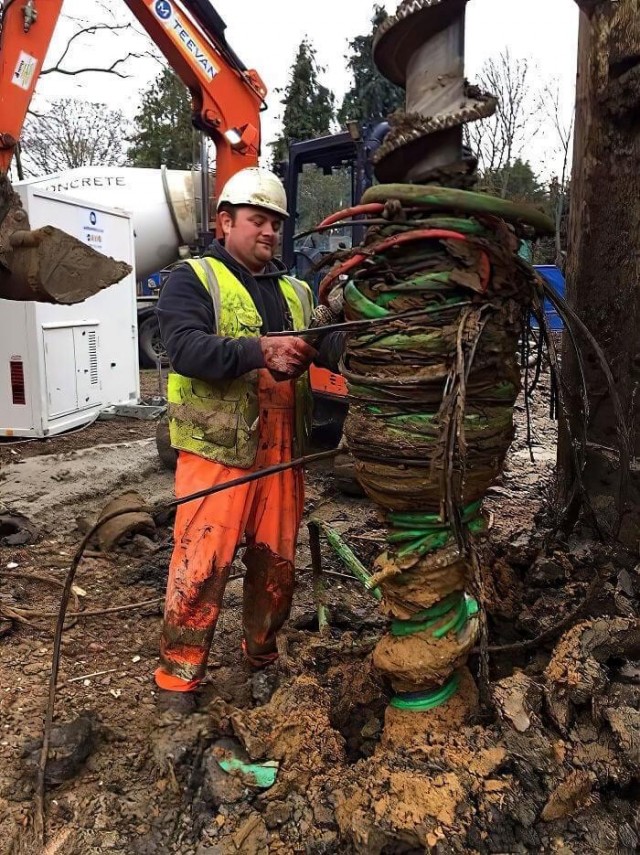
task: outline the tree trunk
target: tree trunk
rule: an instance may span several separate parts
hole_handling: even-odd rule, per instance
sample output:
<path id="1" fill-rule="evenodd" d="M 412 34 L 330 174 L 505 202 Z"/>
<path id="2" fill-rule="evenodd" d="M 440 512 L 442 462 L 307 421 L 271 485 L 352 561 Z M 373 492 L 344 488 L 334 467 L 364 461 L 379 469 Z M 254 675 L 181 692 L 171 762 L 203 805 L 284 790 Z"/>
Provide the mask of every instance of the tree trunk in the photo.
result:
<path id="1" fill-rule="evenodd" d="M 635 550 L 640 543 L 640 261 L 640 0 L 591 3 L 588 7 L 578 0 L 582 8 L 580 24 L 577 101 L 567 275 L 568 299 L 598 341 L 609 362 L 625 414 L 631 454 L 630 472 L 624 473 L 619 461 L 616 419 L 609 390 L 592 350 L 588 350 L 583 364 L 588 386 L 589 414 L 584 485 L 601 528 Z M 577 363 L 566 341 L 563 373 L 574 436 L 581 436 L 580 376 Z M 561 432 L 559 455 L 560 487 L 566 498 L 572 488 L 571 449 L 565 432 Z"/>

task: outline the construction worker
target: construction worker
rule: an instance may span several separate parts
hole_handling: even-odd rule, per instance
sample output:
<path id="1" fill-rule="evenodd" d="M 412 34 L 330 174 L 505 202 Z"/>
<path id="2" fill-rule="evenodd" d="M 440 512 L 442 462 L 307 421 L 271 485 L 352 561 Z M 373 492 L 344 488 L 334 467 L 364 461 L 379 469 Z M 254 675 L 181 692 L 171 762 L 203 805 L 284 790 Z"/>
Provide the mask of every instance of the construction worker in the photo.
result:
<path id="1" fill-rule="evenodd" d="M 248 168 L 234 175 L 224 187 L 216 206 L 225 242 L 214 241 L 204 257 L 181 264 L 170 273 L 157 304 L 160 330 L 172 367 L 168 385 L 168 409 L 172 446 L 179 450 L 175 484 L 178 498 L 301 455 L 310 428 L 311 402 L 306 371 L 317 352 L 299 336 L 267 337 L 265 333 L 308 328 L 314 303 L 309 285 L 286 275 L 281 264 L 274 261 L 281 225 L 288 215 L 285 190 L 277 176 L 262 168 Z M 159 664 L 155 676 L 162 704 L 187 712 L 195 706 L 195 691 L 202 680 L 231 565 L 240 542 L 246 543 L 243 600 L 243 649 L 249 663 L 258 669 L 277 659 L 276 635 L 289 614 L 294 586 L 294 556 L 303 507 L 303 476 L 301 470 L 291 470 L 179 506 L 176 516 L 174 549 L 170 565 Z M 341 344 L 328 340 L 324 346 L 328 350 Z"/>

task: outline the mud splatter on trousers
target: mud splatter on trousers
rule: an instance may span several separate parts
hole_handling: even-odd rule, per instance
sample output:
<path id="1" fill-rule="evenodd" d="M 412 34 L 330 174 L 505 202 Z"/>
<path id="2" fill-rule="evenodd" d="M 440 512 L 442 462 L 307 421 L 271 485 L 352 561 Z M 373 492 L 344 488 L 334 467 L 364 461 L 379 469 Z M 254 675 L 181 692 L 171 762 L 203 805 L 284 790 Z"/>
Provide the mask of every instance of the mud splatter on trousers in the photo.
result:
<path id="1" fill-rule="evenodd" d="M 243 591 L 243 648 L 248 659 L 255 666 L 265 665 L 277 658 L 276 635 L 289 615 L 295 582 L 294 563 L 297 536 L 303 510 L 304 488 L 302 472 L 286 471 L 180 506 L 176 514 L 174 551 L 171 559 L 160 651 L 161 665 L 154 674 L 160 688 L 176 691 L 194 690 L 205 675 L 208 654 L 216 626 L 231 565 L 239 545 L 244 541 L 247 547 L 243 560 L 246 567 Z M 292 459 L 294 432 L 294 385 L 291 381 L 275 382 L 267 370 L 260 370 L 258 384 L 260 411 L 258 450 L 254 466 L 249 470 L 231 467 L 180 451 L 176 473 L 176 496 L 180 497 Z"/>

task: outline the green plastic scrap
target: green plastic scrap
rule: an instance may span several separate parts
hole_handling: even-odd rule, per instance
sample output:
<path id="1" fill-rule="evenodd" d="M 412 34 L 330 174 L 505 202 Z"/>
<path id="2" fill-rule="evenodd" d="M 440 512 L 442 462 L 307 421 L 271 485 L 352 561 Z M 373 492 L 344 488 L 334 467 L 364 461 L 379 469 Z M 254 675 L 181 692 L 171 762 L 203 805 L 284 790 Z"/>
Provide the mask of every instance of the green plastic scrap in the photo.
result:
<path id="1" fill-rule="evenodd" d="M 262 763 L 246 763 L 237 758 L 227 759 L 217 760 L 218 764 L 225 772 L 230 773 L 239 772 L 250 780 L 253 785 L 261 789 L 267 789 L 274 785 L 276 781 L 279 768 L 279 761 L 266 761 Z"/>
<path id="2" fill-rule="evenodd" d="M 367 591 L 378 601 L 382 600 L 382 591 L 377 587 L 371 587 L 370 584 L 372 577 L 365 567 L 337 532 L 324 522 L 318 522 L 329 544 L 347 568 L 353 573 L 354 577 L 363 583 Z"/>

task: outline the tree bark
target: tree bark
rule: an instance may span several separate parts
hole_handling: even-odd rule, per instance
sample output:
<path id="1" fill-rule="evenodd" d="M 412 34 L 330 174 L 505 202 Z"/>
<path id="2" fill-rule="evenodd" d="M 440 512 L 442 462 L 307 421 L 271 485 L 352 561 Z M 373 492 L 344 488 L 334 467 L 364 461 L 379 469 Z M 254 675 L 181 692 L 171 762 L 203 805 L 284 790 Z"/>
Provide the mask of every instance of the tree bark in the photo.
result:
<path id="1" fill-rule="evenodd" d="M 640 65 L 640 0 L 588 3 L 577 0 L 581 5 L 576 119 L 567 276 L 568 297 L 571 304 L 599 342 L 609 362 L 626 417 L 631 457 L 630 472 L 623 472 L 617 451 L 619 445 L 611 395 L 593 352 L 586 351 L 584 367 L 588 387 L 589 411 L 584 485 L 600 526 L 627 546 L 638 549 L 640 542 Z M 574 437 L 581 435 L 580 373 L 566 340 L 562 378 L 566 385 Z M 565 497 L 570 496 L 573 478 L 570 443 L 565 432 L 561 431 L 559 454 L 560 488 Z"/>

